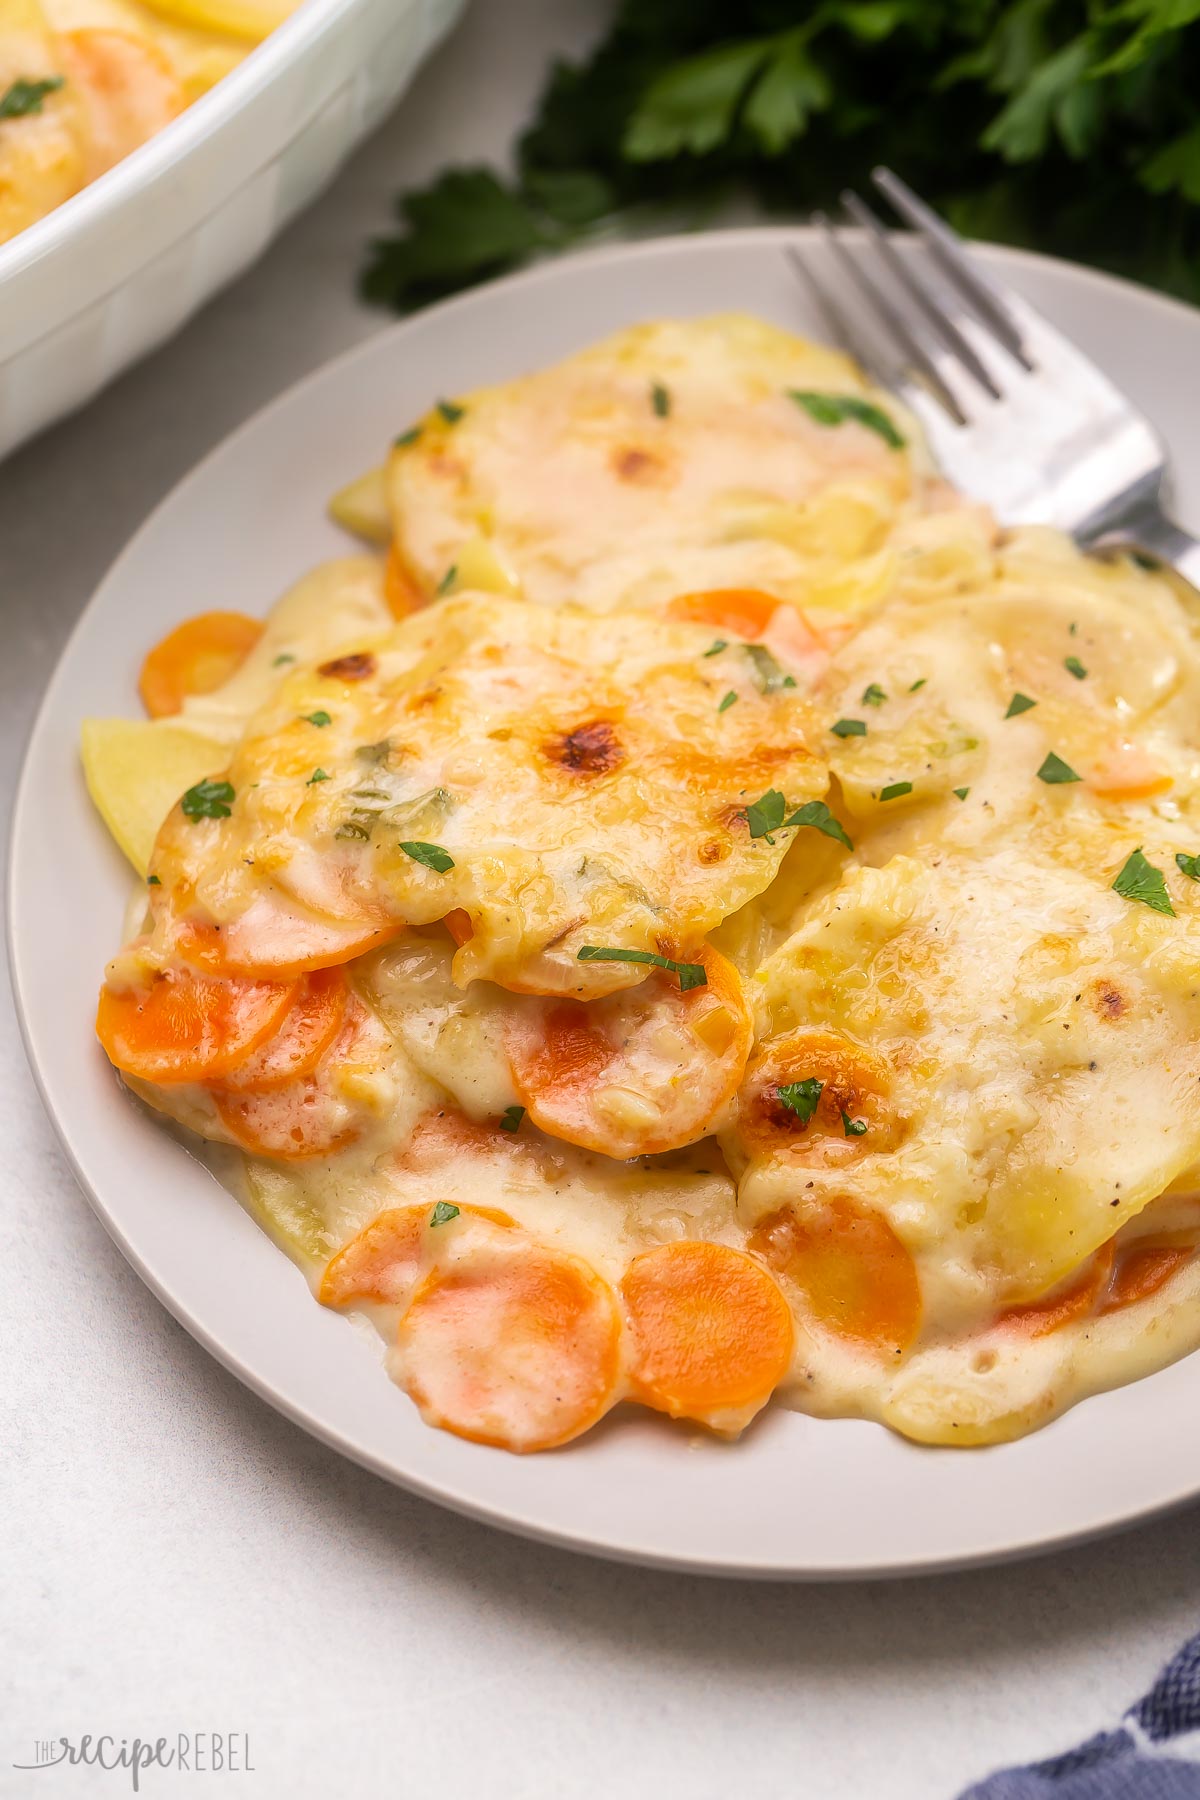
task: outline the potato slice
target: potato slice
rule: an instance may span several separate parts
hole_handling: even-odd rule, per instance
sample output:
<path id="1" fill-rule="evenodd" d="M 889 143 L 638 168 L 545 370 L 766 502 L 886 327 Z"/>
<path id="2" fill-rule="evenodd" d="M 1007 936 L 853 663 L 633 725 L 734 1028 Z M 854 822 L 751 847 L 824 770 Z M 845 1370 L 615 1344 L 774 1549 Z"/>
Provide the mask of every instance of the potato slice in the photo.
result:
<path id="1" fill-rule="evenodd" d="M 331 519 L 346 530 L 370 543 L 384 546 L 391 541 L 392 527 L 387 498 L 385 470 L 381 465 L 370 470 L 341 489 L 330 500 L 328 509 Z"/>
<path id="2" fill-rule="evenodd" d="M 96 718 L 84 720 L 81 730 L 81 756 L 89 793 L 112 836 L 139 874 L 145 876 L 157 831 L 182 792 L 201 779 L 222 768 L 228 751 L 212 740 L 169 723 Z"/>
<path id="3" fill-rule="evenodd" d="M 150 10 L 173 23 L 211 31 L 257 43 L 266 38 L 295 8 L 296 0 L 146 0 Z"/>

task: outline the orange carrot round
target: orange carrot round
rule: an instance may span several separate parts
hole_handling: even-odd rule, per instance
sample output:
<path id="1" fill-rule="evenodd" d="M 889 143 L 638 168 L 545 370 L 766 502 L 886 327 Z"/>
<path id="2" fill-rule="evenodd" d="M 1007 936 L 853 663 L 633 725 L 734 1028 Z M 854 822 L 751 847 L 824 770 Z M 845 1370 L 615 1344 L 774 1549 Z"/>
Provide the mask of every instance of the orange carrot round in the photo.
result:
<path id="1" fill-rule="evenodd" d="M 614 1296 L 605 1282 L 581 1259 L 535 1245 L 516 1232 L 510 1245 L 503 1234 L 469 1246 L 444 1267 L 435 1268 L 420 1285 L 398 1328 L 398 1358 L 401 1380 L 428 1423 L 474 1441 L 524 1453 L 558 1446 L 592 1426 L 616 1399 L 619 1358 L 619 1321 Z"/>
<path id="2" fill-rule="evenodd" d="M 288 1161 L 331 1155 L 358 1138 L 363 1124 L 353 1103 L 347 1099 L 338 1077 L 344 1066 L 370 1053 L 372 1038 L 382 1035 L 372 1013 L 351 995 L 340 1032 L 313 1073 L 266 1089 L 244 1091 L 220 1084 L 211 1086 L 212 1098 L 225 1129 L 239 1146 L 257 1155 Z"/>
<path id="3" fill-rule="evenodd" d="M 348 985 L 341 969 L 336 967 L 312 972 L 300 981 L 295 1001 L 284 1016 L 277 1031 L 225 1078 L 226 1085 L 241 1091 L 267 1092 L 313 1072 L 341 1029 L 348 999 Z"/>
<path id="4" fill-rule="evenodd" d="M 280 1025 L 297 994 L 294 983 L 220 979 L 191 968 L 168 968 L 152 976 L 146 985 L 124 988 L 103 987 L 96 1018 L 96 1031 L 110 1060 L 123 1072 L 160 1085 L 222 1078 L 243 1063 Z"/>
<path id="5" fill-rule="evenodd" d="M 922 1311 L 919 1281 L 911 1255 L 881 1213 L 861 1208 L 848 1198 L 837 1196 L 780 1211 L 761 1222 L 750 1239 L 751 1247 L 800 1290 L 805 1312 L 816 1324 L 866 1348 L 891 1353 L 908 1348 L 918 1333 Z"/>
<path id="6" fill-rule="evenodd" d="M 794 1328 L 788 1303 L 771 1275 L 752 1256 L 720 1244 L 701 1241 L 681 1241 L 650 1250 L 634 1259 L 621 1284 L 632 1340 L 632 1380 L 637 1393 L 646 1403 L 675 1417 L 691 1417 L 718 1427 L 739 1427 L 764 1405 L 790 1365 Z"/>
<path id="7" fill-rule="evenodd" d="M 402 619 L 425 605 L 427 597 L 417 580 L 397 544 L 393 543 L 386 558 L 384 578 L 384 593 L 390 610 L 395 618 Z"/>
<path id="8" fill-rule="evenodd" d="M 703 624 L 752 642 L 760 640 L 782 602 L 762 590 L 733 588 L 703 591 L 676 596 L 667 606 L 667 617 L 674 620 Z"/>
<path id="9" fill-rule="evenodd" d="M 323 1275 L 318 1296 L 323 1305 L 338 1307 L 364 1301 L 394 1305 L 403 1302 L 421 1273 L 427 1249 L 432 1248 L 426 1234 L 432 1230 L 435 1239 L 447 1226 L 431 1226 L 432 1205 L 416 1205 L 387 1210 L 369 1223 L 330 1260 Z M 459 1205 L 459 1217 L 484 1220 L 502 1228 L 514 1227 L 511 1217 L 498 1209 Z"/>
<path id="10" fill-rule="evenodd" d="M 178 713 L 189 696 L 208 693 L 223 685 L 238 669 L 262 636 L 262 622 L 233 611 L 212 611 L 187 620 L 162 639 L 146 656 L 139 679 L 139 693 L 151 717 L 162 717 Z"/>

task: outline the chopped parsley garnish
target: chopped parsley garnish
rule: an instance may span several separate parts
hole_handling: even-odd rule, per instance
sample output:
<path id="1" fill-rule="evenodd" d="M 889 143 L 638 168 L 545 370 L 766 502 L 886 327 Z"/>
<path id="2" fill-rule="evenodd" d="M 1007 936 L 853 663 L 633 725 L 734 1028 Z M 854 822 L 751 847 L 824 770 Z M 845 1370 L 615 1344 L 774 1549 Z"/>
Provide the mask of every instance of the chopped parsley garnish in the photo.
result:
<path id="1" fill-rule="evenodd" d="M 849 1137 L 856 1137 L 864 1135 L 868 1128 L 868 1121 L 864 1118 L 857 1119 L 851 1118 L 846 1111 L 842 1110 L 841 1114 L 844 1136 Z"/>
<path id="2" fill-rule="evenodd" d="M 505 1109 L 499 1120 L 500 1128 L 511 1133 L 517 1132 L 525 1115 L 526 1108 L 521 1105 L 511 1105 Z"/>
<path id="3" fill-rule="evenodd" d="M 804 390 L 787 390 L 790 398 L 798 404 L 820 425 L 836 426 L 850 419 L 877 433 L 891 449 L 904 448 L 905 440 L 886 413 L 876 406 L 856 396 L 836 395 Z"/>
<path id="4" fill-rule="evenodd" d="M 798 1082 L 783 1085 L 776 1088 L 777 1096 L 782 1105 L 794 1114 L 801 1124 L 807 1124 L 815 1114 L 825 1083 L 815 1078 L 807 1078 Z"/>
<path id="5" fill-rule="evenodd" d="M 277 655 L 273 660 L 273 666 L 278 667 L 296 660 L 294 654 L 285 652 Z"/>
<path id="6" fill-rule="evenodd" d="M 23 78 L 16 79 L 0 96 L 0 121 L 41 113 L 46 96 L 64 87 L 64 79 L 61 75 L 33 81 Z"/>
<path id="7" fill-rule="evenodd" d="M 411 859 L 436 872 L 441 873 L 447 872 L 455 866 L 454 860 L 443 847 L 420 841 L 402 841 L 399 846 Z"/>
<path id="8" fill-rule="evenodd" d="M 446 424 L 453 425 L 460 421 L 465 413 L 465 408 L 447 400 L 438 400 L 436 409 Z"/>
<path id="9" fill-rule="evenodd" d="M 867 726 L 864 720 L 843 718 L 831 726 L 832 733 L 844 739 L 855 736 L 865 736 L 867 732 Z"/>
<path id="10" fill-rule="evenodd" d="M 147 885 L 161 885 L 161 881 L 158 876 L 152 874 L 147 877 Z"/>
<path id="11" fill-rule="evenodd" d="M 318 767 L 313 772 L 304 785 L 313 785 L 327 781 L 331 778 L 323 768 Z"/>
<path id="12" fill-rule="evenodd" d="M 901 781 L 884 787 L 880 793 L 880 802 L 885 802 L 911 794 L 913 790 L 913 784 L 909 781 Z"/>
<path id="13" fill-rule="evenodd" d="M 194 819 L 205 817 L 217 819 L 229 817 L 231 804 L 235 798 L 235 790 L 228 781 L 205 779 L 186 791 L 182 798 L 181 805 L 185 816 Z"/>
<path id="14" fill-rule="evenodd" d="M 311 714 L 302 716 L 302 721 L 307 722 L 316 727 L 322 728 L 331 724 L 331 716 L 326 710 L 318 710 Z"/>
<path id="15" fill-rule="evenodd" d="M 394 447 L 407 447 L 418 441 L 422 433 L 422 426 L 417 424 L 395 437 L 393 441 Z"/>
<path id="16" fill-rule="evenodd" d="M 431 1228 L 440 1226 L 451 1221 L 460 1215 L 459 1207 L 451 1203 L 440 1201 L 433 1208 L 428 1223 Z"/>
<path id="17" fill-rule="evenodd" d="M 956 797 L 963 801 L 968 797 L 970 790 L 969 786 L 954 789 L 953 791 Z"/>
<path id="18" fill-rule="evenodd" d="M 1166 888 L 1163 871 L 1149 863 L 1139 846 L 1130 856 L 1112 884 L 1113 889 L 1123 897 L 1138 901 L 1159 913 L 1172 917 L 1176 916 Z"/>
<path id="19" fill-rule="evenodd" d="M 1175 857 L 1176 864 L 1183 874 L 1193 880 L 1200 882 L 1200 853 L 1193 855 L 1188 855 L 1184 853 L 1177 853 Z"/>
<path id="20" fill-rule="evenodd" d="M 727 648 L 728 644 L 726 640 L 716 639 L 713 643 L 703 654 L 704 658 L 709 658 L 718 654 Z"/>
<path id="21" fill-rule="evenodd" d="M 457 565 L 452 564 L 446 571 L 435 589 L 435 597 L 442 597 L 446 595 L 457 577 Z"/>
<path id="22" fill-rule="evenodd" d="M 910 693 L 915 693 L 925 686 L 928 678 L 922 677 L 913 682 L 907 691 Z"/>
<path id="23" fill-rule="evenodd" d="M 1077 634 L 1078 626 L 1077 621 L 1072 621 L 1069 626 L 1069 634 L 1073 636 Z"/>
<path id="24" fill-rule="evenodd" d="M 671 410 L 671 397 L 667 388 L 660 383 L 654 382 L 651 388 L 651 400 L 654 413 L 658 418 L 666 418 Z"/>
<path id="25" fill-rule="evenodd" d="M 1028 696 L 1018 692 L 1013 694 L 1004 717 L 1008 719 L 1021 714 L 1035 707 L 1038 702 Z"/>
<path id="26" fill-rule="evenodd" d="M 734 690 L 730 690 L 724 696 L 720 702 L 717 709 L 720 715 L 737 702 L 738 696 Z"/>
<path id="27" fill-rule="evenodd" d="M 811 827 L 843 844 L 847 850 L 853 851 L 853 845 L 844 828 L 823 801 L 813 801 L 803 805 L 789 818 L 784 821 L 782 828 Z"/>
<path id="28" fill-rule="evenodd" d="M 876 683 L 870 683 L 864 691 L 861 697 L 861 703 L 863 704 L 877 707 L 886 701 L 887 696 L 884 690 Z"/>
<path id="29" fill-rule="evenodd" d="M 743 648 L 752 665 L 754 680 L 761 693 L 768 694 L 796 686 L 795 679 L 784 671 L 770 651 L 762 644 L 745 644 Z"/>
<path id="30" fill-rule="evenodd" d="M 1037 772 L 1038 779 L 1052 785 L 1078 782 L 1083 778 L 1052 751 L 1047 756 Z"/>
<path id="31" fill-rule="evenodd" d="M 1072 655 L 1064 659 L 1064 666 L 1078 681 L 1086 678 L 1088 671 L 1078 658 Z"/>
<path id="32" fill-rule="evenodd" d="M 620 948 L 585 945 L 577 952 L 577 961 L 620 961 L 657 967 L 677 974 L 681 993 L 694 988 L 707 985 L 707 974 L 702 964 L 675 961 L 653 952 Z"/>
<path id="33" fill-rule="evenodd" d="M 807 802 L 788 818 L 786 797 L 779 790 L 771 789 L 744 810 L 752 839 L 765 838 L 769 844 L 774 844 L 774 831 L 799 827 L 812 827 L 844 844 L 847 849 L 853 850 L 853 846 L 844 829 L 823 801 Z"/>

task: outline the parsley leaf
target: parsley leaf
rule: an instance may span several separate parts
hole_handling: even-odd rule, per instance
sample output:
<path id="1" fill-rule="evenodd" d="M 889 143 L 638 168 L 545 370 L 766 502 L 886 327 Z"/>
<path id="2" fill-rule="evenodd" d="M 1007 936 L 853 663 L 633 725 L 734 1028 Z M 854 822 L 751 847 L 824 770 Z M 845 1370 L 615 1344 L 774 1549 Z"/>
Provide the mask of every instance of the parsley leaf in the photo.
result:
<path id="1" fill-rule="evenodd" d="M 444 597 L 449 591 L 457 578 L 457 565 L 452 564 L 447 569 L 437 585 L 435 592 L 435 597 Z"/>
<path id="2" fill-rule="evenodd" d="M 1065 784 L 1078 782 L 1082 779 L 1073 769 L 1054 753 L 1050 752 L 1046 757 L 1037 772 L 1037 778 L 1048 784 Z"/>
<path id="3" fill-rule="evenodd" d="M 402 841 L 399 846 L 411 859 L 435 872 L 444 873 L 455 867 L 454 859 L 440 846 L 419 841 Z"/>
<path id="4" fill-rule="evenodd" d="M 671 409 L 671 397 L 668 389 L 656 380 L 651 387 L 651 401 L 654 414 L 661 419 L 669 416 Z"/>
<path id="5" fill-rule="evenodd" d="M 807 1124 L 815 1114 L 825 1083 L 815 1078 L 807 1078 L 798 1082 L 781 1085 L 776 1090 L 777 1096 L 782 1105 L 794 1114 L 801 1124 Z"/>
<path id="6" fill-rule="evenodd" d="M 783 828 L 790 829 L 794 827 L 812 827 L 844 845 L 847 850 L 853 851 L 854 847 L 844 828 L 832 813 L 825 802 L 813 801 L 805 804 L 783 822 Z"/>
<path id="7" fill-rule="evenodd" d="M 1085 679 L 1088 673 L 1086 668 L 1078 658 L 1072 655 L 1064 659 L 1064 667 L 1078 680 Z"/>
<path id="8" fill-rule="evenodd" d="M 328 726 L 331 722 L 331 716 L 326 710 L 318 710 L 311 714 L 302 716 L 302 722 L 307 722 L 317 727 L 322 728 Z"/>
<path id="9" fill-rule="evenodd" d="M 1200 854 L 1190 855 L 1183 853 L 1177 853 L 1175 857 L 1176 864 L 1183 874 L 1195 881 L 1200 881 Z"/>
<path id="10" fill-rule="evenodd" d="M 277 655 L 273 660 L 272 666 L 276 667 L 296 661 L 295 656 L 291 653 L 284 652 Z"/>
<path id="11" fill-rule="evenodd" d="M 747 806 L 744 813 L 752 839 L 765 838 L 768 843 L 774 844 L 772 833 L 782 827 L 786 811 L 786 798 L 780 790 L 770 789 L 761 796 L 759 800 Z"/>
<path id="12" fill-rule="evenodd" d="M 865 1118 L 853 1119 L 846 1111 L 842 1109 L 841 1118 L 845 1137 L 856 1137 L 864 1135 L 868 1128 L 868 1122 Z"/>
<path id="13" fill-rule="evenodd" d="M 451 401 L 440 399 L 436 405 L 436 410 L 447 425 L 453 425 L 459 422 L 465 414 L 465 408 Z"/>
<path id="14" fill-rule="evenodd" d="M 64 79 L 61 75 L 33 81 L 23 78 L 15 79 L 0 96 L 0 121 L 41 113 L 45 98 L 63 87 Z"/>
<path id="15" fill-rule="evenodd" d="M 716 639 L 713 643 L 702 655 L 706 658 L 710 658 L 718 654 L 727 648 L 728 644 L 726 640 Z"/>
<path id="16" fill-rule="evenodd" d="M 730 690 L 724 695 L 717 708 L 718 714 L 722 714 L 729 708 L 736 703 L 738 696 L 734 690 Z"/>
<path id="17" fill-rule="evenodd" d="M 313 772 L 304 785 L 314 785 L 327 781 L 331 778 L 323 768 L 317 767 Z"/>
<path id="18" fill-rule="evenodd" d="M 911 781 L 902 781 L 884 786 L 880 793 L 880 802 L 885 802 L 911 794 L 913 790 L 913 785 Z"/>
<path id="19" fill-rule="evenodd" d="M 511 1105 L 504 1110 L 499 1120 L 500 1128 L 511 1133 L 517 1133 L 527 1110 L 521 1105 Z"/>
<path id="20" fill-rule="evenodd" d="M 653 952 L 584 945 L 577 953 L 577 961 L 621 961 L 657 967 L 677 974 L 681 993 L 707 984 L 707 974 L 702 964 L 675 961 Z"/>
<path id="21" fill-rule="evenodd" d="M 1012 718 L 1032 709 L 1037 705 L 1037 701 L 1017 691 L 1012 697 L 1004 715 L 1005 719 Z"/>
<path id="22" fill-rule="evenodd" d="M 147 877 L 147 885 L 161 885 L 161 880 L 156 874 L 152 874 Z"/>
<path id="23" fill-rule="evenodd" d="M 1139 846 L 1129 857 L 1112 884 L 1113 889 L 1123 897 L 1141 902 L 1156 912 L 1172 917 L 1176 915 L 1166 889 L 1163 871 L 1149 863 Z"/>
<path id="24" fill-rule="evenodd" d="M 428 1223 L 430 1228 L 434 1228 L 449 1222 L 460 1215 L 460 1208 L 452 1203 L 440 1201 L 435 1204 L 430 1215 Z"/>
<path id="25" fill-rule="evenodd" d="M 419 440 L 422 434 L 422 426 L 418 424 L 397 435 L 393 440 L 393 447 L 398 448 L 411 446 Z"/>
<path id="26" fill-rule="evenodd" d="M 761 693 L 766 695 L 797 686 L 794 678 L 786 673 L 766 646 L 755 643 L 747 643 L 741 647 L 751 663 L 755 683 Z"/>
<path id="27" fill-rule="evenodd" d="M 235 798 L 235 790 L 227 780 L 210 780 L 206 779 L 187 790 L 180 801 L 185 816 L 194 819 L 205 817 L 216 819 L 229 817 L 231 805 Z"/>
<path id="28" fill-rule="evenodd" d="M 965 801 L 970 792 L 969 786 L 954 789 L 953 792 L 960 801 Z"/>
<path id="29" fill-rule="evenodd" d="M 928 678 L 922 677 L 913 682 L 907 691 L 910 693 L 915 693 L 925 686 Z"/>
<path id="30" fill-rule="evenodd" d="M 861 697 L 861 703 L 877 707 L 886 701 L 887 696 L 884 690 L 876 683 L 871 683 L 865 689 Z"/>
<path id="31" fill-rule="evenodd" d="M 793 389 L 788 391 L 789 397 L 802 407 L 817 423 L 826 426 L 836 426 L 847 420 L 852 420 L 875 432 L 891 448 L 897 450 L 904 448 L 905 440 L 886 413 L 876 406 L 857 396 L 843 396 Z"/>
<path id="32" fill-rule="evenodd" d="M 833 734 L 843 739 L 855 736 L 867 736 L 867 728 L 866 721 L 844 718 L 834 723 L 830 728 Z"/>

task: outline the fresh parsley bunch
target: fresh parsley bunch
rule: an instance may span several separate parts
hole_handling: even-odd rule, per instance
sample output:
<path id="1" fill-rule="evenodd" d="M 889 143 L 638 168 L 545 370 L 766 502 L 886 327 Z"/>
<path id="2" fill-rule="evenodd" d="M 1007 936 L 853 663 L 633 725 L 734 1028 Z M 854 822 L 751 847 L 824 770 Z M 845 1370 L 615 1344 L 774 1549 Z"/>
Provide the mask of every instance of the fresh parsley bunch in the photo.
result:
<path id="1" fill-rule="evenodd" d="M 402 310 L 654 211 L 667 221 L 688 224 L 735 192 L 749 190 L 768 210 L 793 216 L 833 201 L 843 185 L 861 183 L 874 163 L 888 162 L 965 232 L 1085 260 L 1197 299 L 1200 291 L 1200 0 L 620 0 L 609 33 L 583 63 L 553 65 L 509 182 L 484 168 L 456 169 L 398 201 L 401 231 L 372 245 L 362 285 L 367 298 Z"/>

